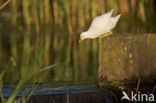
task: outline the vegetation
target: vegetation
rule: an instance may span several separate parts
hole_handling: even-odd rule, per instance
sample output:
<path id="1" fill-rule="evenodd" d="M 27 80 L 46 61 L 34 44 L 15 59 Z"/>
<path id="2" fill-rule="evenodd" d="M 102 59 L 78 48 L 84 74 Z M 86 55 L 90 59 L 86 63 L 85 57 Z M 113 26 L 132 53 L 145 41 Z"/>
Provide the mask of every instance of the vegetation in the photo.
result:
<path id="1" fill-rule="evenodd" d="M 16 87 L 15 88 L 14 92 L 11 94 L 10 94 L 11 96 L 6 99 L 3 95 L 2 89 L 3 87 L 3 83 L 2 79 L 5 73 L 6 69 L 3 70 L 0 75 L 0 99 L 2 103 L 19 103 L 23 102 L 21 103 L 26 103 L 30 97 L 34 92 L 35 87 L 38 87 L 40 82 L 41 82 L 41 81 L 45 76 L 47 74 L 47 70 L 48 72 L 50 68 L 51 69 L 54 65 L 53 65 L 46 67 L 37 71 L 34 71 L 33 68 L 27 69 L 26 73 L 19 79 L 19 82 L 18 82 Z M 19 90 L 20 92 L 20 89 L 24 87 L 24 83 L 25 85 L 31 77 L 31 81 L 33 78 L 34 83 L 38 83 L 36 85 L 35 84 L 33 89 L 29 88 L 25 89 L 21 98 L 16 98 L 16 95 L 17 97 Z M 45 72 L 43 71 L 46 71 L 43 75 L 42 74 L 38 80 L 35 76 L 37 76 L 37 74 L 41 73 Z M 27 92 L 30 90 L 31 90 L 31 92 Z"/>
<path id="2" fill-rule="evenodd" d="M 22 21 L 28 28 L 32 25 L 34 25 L 38 33 L 41 29 L 43 24 L 44 25 L 52 25 L 51 27 L 53 28 L 58 27 L 62 28 L 67 27 L 68 31 L 71 36 L 77 27 L 83 28 L 87 26 L 84 24 L 86 24 L 90 23 L 91 19 L 100 14 L 104 13 L 112 8 L 115 8 L 115 13 L 121 13 L 124 15 L 129 16 L 136 17 L 142 21 L 144 23 L 146 23 L 148 18 L 151 17 L 148 15 L 153 15 L 154 13 L 154 0 L 126 0 L 98 0 L 100 1 L 92 0 L 84 0 L 86 1 L 78 0 L 64 0 L 66 1 L 58 0 L 46 0 L 42 1 L 36 0 L 21 0 L 23 1 L 17 0 L 12 0 L 9 5 L 2 10 L 1 9 L 1 14 L 6 11 L 11 13 L 11 16 L 10 21 L 11 19 L 13 26 L 18 26 Z M 0 4 L 2 5 L 5 1 L 6 0 L 0 0 Z"/>

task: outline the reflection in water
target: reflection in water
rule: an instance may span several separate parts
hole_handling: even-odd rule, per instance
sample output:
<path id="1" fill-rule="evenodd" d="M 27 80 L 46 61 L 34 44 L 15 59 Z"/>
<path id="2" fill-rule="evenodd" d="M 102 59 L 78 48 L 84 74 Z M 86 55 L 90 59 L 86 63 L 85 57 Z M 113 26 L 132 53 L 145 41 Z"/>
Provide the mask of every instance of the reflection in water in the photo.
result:
<path id="1" fill-rule="evenodd" d="M 96 40 L 92 43 L 89 42 L 91 41 L 87 41 L 79 45 L 75 39 L 74 43 L 73 40 L 68 37 L 66 32 L 62 31 L 56 31 L 54 32 L 49 29 L 46 29 L 46 31 L 42 33 L 35 35 L 34 36 L 33 31 L 27 30 L 26 30 L 21 33 L 17 32 L 16 30 L 10 31 L 8 35 L 0 35 L 1 37 L 0 52 L 1 56 L 0 57 L 0 61 L 2 65 L 0 65 L 1 71 L 3 68 L 7 69 L 7 73 L 4 77 L 4 83 L 17 83 L 19 79 L 23 76 L 27 75 L 28 70 L 31 69 L 33 73 L 34 72 L 40 69 L 50 65 L 55 64 L 55 67 L 51 70 L 48 73 L 42 82 L 63 81 L 69 81 L 75 83 L 86 80 L 95 82 L 97 78 L 97 55 Z M 40 78 L 41 73 L 36 77 L 32 78 L 29 82 L 32 82 L 36 80 L 36 78 Z M 58 35 L 57 40 L 55 39 L 55 35 Z"/>
<path id="2" fill-rule="evenodd" d="M 35 87 L 37 88 L 30 87 L 32 88 L 29 87 L 29 90 L 26 95 L 28 96 L 31 92 L 34 88 L 35 89 L 33 95 L 49 95 L 58 94 L 62 94 L 77 93 L 87 93 L 92 92 L 96 92 L 98 91 L 97 87 L 98 88 L 96 84 L 91 84 L 93 85 L 85 85 L 81 86 L 83 85 L 73 86 L 56 86 L 58 87 L 54 86 Z M 10 87 L 14 87 L 17 85 L 4 85 L 3 91 L 4 93 L 4 97 L 9 97 L 13 92 L 14 90 L 15 89 Z M 17 95 L 18 96 L 22 96 L 22 93 L 28 88 L 22 88 Z M 10 88 L 5 88 L 6 86 Z"/>

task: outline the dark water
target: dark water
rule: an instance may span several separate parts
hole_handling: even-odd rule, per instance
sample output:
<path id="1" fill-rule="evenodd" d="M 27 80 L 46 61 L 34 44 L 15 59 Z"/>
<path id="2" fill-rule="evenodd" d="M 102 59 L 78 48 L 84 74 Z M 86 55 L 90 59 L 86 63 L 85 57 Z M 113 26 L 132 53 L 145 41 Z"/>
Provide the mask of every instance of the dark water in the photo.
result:
<path id="1" fill-rule="evenodd" d="M 17 86 L 22 80 L 24 85 L 21 85 L 21 88 L 16 96 L 22 96 L 22 93 L 29 89 L 26 95 L 29 95 L 34 87 L 35 91 L 32 96 L 54 95 L 58 94 L 61 95 L 65 94 L 91 93 L 95 92 L 96 93 L 98 89 L 97 86 L 98 82 L 97 75 L 97 67 L 98 69 L 97 60 L 97 52 L 96 39 L 93 44 L 89 41 L 85 42 L 79 45 L 77 41 L 73 42 L 73 38 L 69 37 L 66 31 L 57 31 L 46 29 L 37 35 L 33 30 L 15 29 L 10 29 L 10 31 L 7 31 L 0 35 L 0 69 L 1 73 L 4 69 L 6 71 L 3 80 L 3 93 L 4 97 L 10 97 L 12 93 L 14 93 Z M 37 73 L 41 70 L 52 65 L 54 65 L 53 67 L 47 70 Z M 40 83 L 37 86 L 32 83 Z M 85 48 L 89 46 L 91 48 Z M 26 78 L 28 80 L 23 80 Z"/>
<path id="2" fill-rule="evenodd" d="M 34 88 L 34 94 L 33 92 L 32 96 L 46 95 L 61 94 L 77 93 L 82 93 L 97 92 L 98 90 L 98 86 L 95 84 L 91 84 L 93 85 L 86 85 L 70 86 L 44 86 L 36 87 L 32 88 L 34 87 L 29 87 L 29 88 L 28 92 L 24 95 L 28 96 L 32 91 Z M 17 86 L 15 85 L 4 85 L 4 87 L 8 87 L 3 89 L 4 97 L 8 97 L 14 92 L 14 88 L 13 87 Z M 17 95 L 18 96 L 22 96 L 23 92 L 27 89 L 26 88 L 22 88 Z M 29 86 L 31 86 L 30 83 Z M 24 85 L 27 86 L 29 85 Z"/>
<path id="3" fill-rule="evenodd" d="M 27 69 L 32 69 L 33 71 L 37 71 L 45 67 L 56 64 L 55 65 L 55 66 L 48 71 L 48 72 L 41 82 L 55 82 L 55 84 L 69 84 L 90 83 L 95 83 L 97 79 L 97 52 L 96 39 L 93 44 L 90 41 L 79 44 L 75 41 L 77 43 L 73 43 L 73 42 L 67 34 L 62 31 L 55 32 L 51 30 L 46 30 L 39 34 L 35 34 L 32 29 L 31 31 L 22 29 L 23 30 L 16 30 L 12 29 L 14 30 L 7 31 L 0 35 L 0 60 L 1 66 L 0 64 L 1 71 L 5 69 L 7 71 L 4 77 L 4 79 L 3 83 L 8 84 L 16 84 L 20 78 L 21 77 L 26 74 Z M 45 73 L 46 72 L 42 72 L 42 73 L 31 78 L 32 79 L 27 81 L 30 83 L 34 82 L 36 78 L 40 78 L 41 75 Z"/>

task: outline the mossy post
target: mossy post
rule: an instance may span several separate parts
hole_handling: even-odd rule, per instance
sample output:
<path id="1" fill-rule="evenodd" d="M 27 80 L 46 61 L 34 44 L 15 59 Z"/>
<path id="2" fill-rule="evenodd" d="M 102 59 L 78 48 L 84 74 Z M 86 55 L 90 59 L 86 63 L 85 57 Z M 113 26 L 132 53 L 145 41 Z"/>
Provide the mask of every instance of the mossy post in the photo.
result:
<path id="1" fill-rule="evenodd" d="M 156 35 L 154 34 L 143 34 L 131 35 L 133 34 L 126 35 L 125 34 L 121 35 L 111 36 L 107 38 L 103 38 L 99 40 L 99 63 L 98 74 L 99 78 L 101 78 L 107 81 L 114 81 L 112 80 L 123 81 L 128 79 L 131 80 L 132 78 L 136 78 L 136 79 L 141 77 L 150 78 L 155 78 L 156 76 L 156 44 Z"/>

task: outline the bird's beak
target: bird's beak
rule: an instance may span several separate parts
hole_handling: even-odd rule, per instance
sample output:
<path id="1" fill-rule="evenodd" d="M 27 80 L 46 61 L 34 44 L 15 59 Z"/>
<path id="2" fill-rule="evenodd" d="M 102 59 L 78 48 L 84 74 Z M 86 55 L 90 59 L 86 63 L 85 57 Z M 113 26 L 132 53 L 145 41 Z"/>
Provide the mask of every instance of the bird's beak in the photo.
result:
<path id="1" fill-rule="evenodd" d="M 82 42 L 82 38 L 80 36 L 79 43 Z"/>

